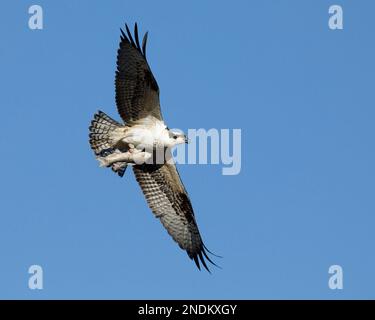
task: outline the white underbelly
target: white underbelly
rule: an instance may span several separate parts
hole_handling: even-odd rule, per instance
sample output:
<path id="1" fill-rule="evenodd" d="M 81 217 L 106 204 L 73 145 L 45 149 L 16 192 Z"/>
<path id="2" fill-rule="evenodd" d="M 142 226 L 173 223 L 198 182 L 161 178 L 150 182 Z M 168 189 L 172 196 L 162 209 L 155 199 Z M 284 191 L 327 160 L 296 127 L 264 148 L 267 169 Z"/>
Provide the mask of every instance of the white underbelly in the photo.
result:
<path id="1" fill-rule="evenodd" d="M 136 127 L 130 127 L 127 131 L 125 137 L 122 139 L 125 143 L 134 145 L 138 149 L 153 149 L 155 145 L 160 143 L 163 139 L 165 134 L 165 130 L 160 130 L 154 127 L 149 128 L 134 126 Z"/>

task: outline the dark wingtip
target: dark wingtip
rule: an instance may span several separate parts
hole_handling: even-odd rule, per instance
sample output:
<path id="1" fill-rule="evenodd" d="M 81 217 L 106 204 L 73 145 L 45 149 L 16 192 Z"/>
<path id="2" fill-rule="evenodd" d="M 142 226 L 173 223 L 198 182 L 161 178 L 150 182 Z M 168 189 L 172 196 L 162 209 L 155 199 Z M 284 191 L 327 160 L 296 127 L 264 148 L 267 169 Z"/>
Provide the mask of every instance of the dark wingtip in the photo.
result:
<path id="1" fill-rule="evenodd" d="M 217 257 L 221 258 L 223 257 L 214 254 L 210 251 L 204 246 L 202 252 L 204 256 L 211 264 L 220 269 L 222 269 L 221 266 L 218 265 L 210 259 L 211 258 L 207 255 L 206 251 L 213 255 Z"/>
<path id="2" fill-rule="evenodd" d="M 222 257 L 212 253 L 212 252 L 208 250 L 204 244 L 203 244 L 200 251 L 193 254 L 194 253 L 188 253 L 188 255 L 195 263 L 199 270 L 201 270 L 200 263 L 201 263 L 206 270 L 211 274 L 211 271 L 208 266 L 206 260 L 216 267 L 220 269 L 222 269 L 221 266 L 217 265 L 214 261 L 213 263 L 212 259 L 208 256 L 207 252 L 217 257 L 222 258 Z"/>
<path id="3" fill-rule="evenodd" d="M 122 28 L 120 28 L 121 33 L 120 37 L 122 41 L 126 41 L 124 42 L 129 43 L 136 49 L 146 58 L 146 45 L 148 36 L 148 32 L 146 32 L 144 36 L 142 41 L 142 45 L 140 44 L 139 37 L 138 25 L 135 21 L 134 28 L 134 38 L 131 32 L 127 23 L 125 23 L 125 27 L 126 33 L 124 32 Z"/>
<path id="4" fill-rule="evenodd" d="M 137 23 L 135 21 L 134 32 L 136 45 L 139 51 L 140 49 L 141 51 L 141 47 L 139 42 L 138 29 Z"/>
<path id="5" fill-rule="evenodd" d="M 146 47 L 148 35 L 148 31 L 147 31 L 144 36 L 142 42 L 142 50 L 144 58 L 146 59 Z"/>
<path id="6" fill-rule="evenodd" d="M 199 251 L 199 258 L 205 269 L 211 274 L 211 272 L 208 267 L 206 263 L 202 254 L 202 250 L 200 253 Z M 208 261 L 210 261 L 209 259 Z"/>
<path id="7" fill-rule="evenodd" d="M 224 258 L 223 257 L 212 252 L 203 244 L 204 249 L 209 253 L 216 257 L 220 258 Z"/>
<path id="8" fill-rule="evenodd" d="M 120 28 L 121 35 L 120 36 L 121 41 L 123 41 L 127 43 L 131 43 L 130 42 L 128 38 L 124 32 L 122 28 Z"/>
<path id="9" fill-rule="evenodd" d="M 193 259 L 198 269 L 201 270 L 199 262 L 197 255 L 195 255 L 194 254 Z"/>
<path id="10" fill-rule="evenodd" d="M 135 47 L 136 45 L 133 38 L 129 28 L 127 24 L 125 24 L 127 34 L 130 41 L 133 46 Z"/>

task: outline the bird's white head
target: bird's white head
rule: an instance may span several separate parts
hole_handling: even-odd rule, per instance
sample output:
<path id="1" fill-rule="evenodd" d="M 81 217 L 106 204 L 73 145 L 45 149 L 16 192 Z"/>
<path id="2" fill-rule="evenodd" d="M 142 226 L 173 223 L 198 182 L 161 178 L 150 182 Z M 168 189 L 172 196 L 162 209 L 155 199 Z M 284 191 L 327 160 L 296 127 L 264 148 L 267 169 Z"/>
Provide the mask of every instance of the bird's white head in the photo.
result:
<path id="1" fill-rule="evenodd" d="M 168 128 L 168 140 L 167 145 L 168 147 L 172 147 L 179 144 L 188 143 L 188 139 L 184 133 L 180 131 L 170 130 Z"/>

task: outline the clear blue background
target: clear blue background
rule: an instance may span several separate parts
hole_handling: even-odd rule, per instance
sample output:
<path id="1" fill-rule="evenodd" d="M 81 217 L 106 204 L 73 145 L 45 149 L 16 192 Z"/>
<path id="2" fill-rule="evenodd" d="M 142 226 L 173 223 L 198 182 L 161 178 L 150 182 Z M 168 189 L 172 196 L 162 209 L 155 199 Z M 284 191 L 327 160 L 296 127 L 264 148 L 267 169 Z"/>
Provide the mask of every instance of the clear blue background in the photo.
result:
<path id="1" fill-rule="evenodd" d="M 328 298 L 375 298 L 374 203 L 375 158 L 374 139 L 375 1 L 157 1 L 7 1 L 1 4 L 0 53 L 1 114 L 0 137 L 1 162 L 0 171 L 0 298 L 157 298 Z M 169 126 L 180 128 L 242 128 L 242 170 L 239 176 L 222 176 L 220 165 L 180 165 L 179 170 L 191 197 L 201 231 L 208 247 L 225 258 L 216 260 L 224 269 L 213 269 L 213 274 L 197 271 L 193 262 L 175 244 L 149 210 L 130 170 L 122 180 L 108 170 L 100 169 L 88 145 L 88 126 L 94 112 L 100 108 L 117 119 L 114 97 L 114 74 L 120 27 L 138 21 L 142 33 L 149 29 L 148 58 L 161 88 L 161 100 L 164 116 Z M 333 31 L 328 28 L 328 7 L 338 3 L 344 8 L 344 31 Z M 44 8 L 44 30 L 33 31 L 28 28 L 28 7 L 38 3 Z M 28 290 L 28 267 L 37 263 L 44 268 L 44 290 Z M 328 288 L 328 267 L 334 264 L 342 265 L 344 272 L 344 289 L 333 291 Z"/>

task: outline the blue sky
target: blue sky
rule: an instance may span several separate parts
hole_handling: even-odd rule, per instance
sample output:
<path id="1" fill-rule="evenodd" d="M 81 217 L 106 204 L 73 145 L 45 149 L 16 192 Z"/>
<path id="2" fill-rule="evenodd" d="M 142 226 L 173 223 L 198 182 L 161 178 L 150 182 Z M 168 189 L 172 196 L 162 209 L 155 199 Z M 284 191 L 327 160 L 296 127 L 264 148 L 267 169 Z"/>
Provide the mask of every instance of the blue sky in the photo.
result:
<path id="1" fill-rule="evenodd" d="M 375 148 L 374 107 L 374 26 L 375 5 L 373 1 L 189 1 L 8 1 L 2 3 L 0 58 L 1 63 L 0 190 L 1 198 L 0 229 L 0 298 L 39 299 L 43 298 L 196 299 L 320 298 L 324 299 L 375 298 L 374 213 Z M 238 176 L 222 176 L 220 165 L 179 165 L 179 171 L 192 200 L 201 232 L 208 247 L 225 258 L 215 260 L 223 267 L 211 273 L 197 271 L 194 265 L 170 238 L 149 210 L 130 170 L 122 180 L 108 170 L 100 169 L 88 145 L 88 126 L 94 112 L 100 108 L 117 119 L 114 97 L 114 74 L 120 27 L 137 21 L 142 32 L 149 30 L 148 59 L 161 89 L 162 112 L 169 126 L 180 128 L 242 128 L 242 170 Z M 328 27 L 328 7 L 333 4 L 341 4 L 344 11 L 344 30 L 331 31 Z M 31 31 L 28 27 L 28 7 L 37 3 L 44 8 L 44 30 Z M 42 265 L 44 273 L 44 290 L 28 289 L 28 267 L 34 264 Z M 328 267 L 339 264 L 344 270 L 344 290 L 331 290 L 328 286 Z"/>

